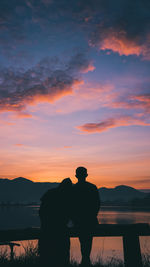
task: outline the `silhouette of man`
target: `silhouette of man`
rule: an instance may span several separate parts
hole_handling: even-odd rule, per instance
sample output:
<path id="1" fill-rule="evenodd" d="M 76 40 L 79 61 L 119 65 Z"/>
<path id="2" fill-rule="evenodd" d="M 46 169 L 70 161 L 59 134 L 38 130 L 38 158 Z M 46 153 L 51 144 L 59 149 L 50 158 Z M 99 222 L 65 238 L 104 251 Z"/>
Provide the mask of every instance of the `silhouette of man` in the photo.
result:
<path id="1" fill-rule="evenodd" d="M 93 184 L 86 181 L 87 175 L 88 177 L 87 169 L 83 167 L 78 167 L 76 170 L 76 177 L 79 181 L 74 185 L 73 190 L 73 219 L 72 219 L 79 232 L 80 247 L 81 247 L 82 260 L 81 265 L 87 266 L 90 265 L 90 256 L 92 245 L 92 240 L 93 238 L 92 233 L 93 229 L 98 223 L 97 216 L 100 206 L 100 200 L 98 191 L 96 186 Z"/>

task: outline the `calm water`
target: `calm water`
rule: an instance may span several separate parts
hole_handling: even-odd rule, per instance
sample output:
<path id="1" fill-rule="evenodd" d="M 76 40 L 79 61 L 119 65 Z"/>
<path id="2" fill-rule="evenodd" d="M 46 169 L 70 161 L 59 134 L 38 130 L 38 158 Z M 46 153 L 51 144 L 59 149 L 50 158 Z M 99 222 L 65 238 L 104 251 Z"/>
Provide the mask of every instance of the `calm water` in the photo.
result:
<path id="1" fill-rule="evenodd" d="M 38 215 L 38 207 L 34 206 L 28 207 L 0 207 L 0 229 L 24 228 L 29 227 L 39 227 L 40 223 Z M 121 208 L 119 207 L 103 207 L 99 213 L 98 216 L 99 223 L 110 223 L 114 224 L 133 223 L 150 223 L 150 211 L 140 210 L 136 209 L 134 210 L 130 210 L 126 207 Z M 98 238 L 94 238 L 92 252 L 91 257 L 94 262 L 96 258 L 100 257 L 104 260 L 114 256 L 122 259 L 123 257 L 122 242 L 122 238 L 118 237 L 117 238 L 107 237 L 102 237 Z M 71 241 L 71 257 L 80 262 L 81 257 L 80 252 L 79 242 L 77 238 L 73 238 Z M 150 237 L 140 237 L 142 252 L 150 253 L 148 247 L 150 247 Z M 24 250 L 24 246 L 29 242 L 17 242 L 24 245 L 16 249 L 16 254 L 21 254 Z M 32 241 L 35 246 L 37 241 Z"/>

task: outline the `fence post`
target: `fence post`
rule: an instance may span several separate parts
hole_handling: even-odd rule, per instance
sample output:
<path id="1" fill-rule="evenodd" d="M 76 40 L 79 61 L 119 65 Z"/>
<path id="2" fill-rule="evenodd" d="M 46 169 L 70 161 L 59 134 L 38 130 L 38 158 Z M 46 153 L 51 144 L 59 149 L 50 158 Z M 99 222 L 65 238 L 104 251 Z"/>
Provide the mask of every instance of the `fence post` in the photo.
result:
<path id="1" fill-rule="evenodd" d="M 14 250 L 13 252 L 14 245 L 11 243 L 9 244 L 11 252 L 10 254 L 10 258 L 12 262 L 14 259 Z"/>
<path id="2" fill-rule="evenodd" d="M 140 247 L 139 236 L 131 233 L 127 234 L 126 233 L 123 237 L 123 241 L 124 255 L 124 259 L 125 267 L 132 267 L 134 266 L 139 267 L 143 267 L 141 253 Z"/>

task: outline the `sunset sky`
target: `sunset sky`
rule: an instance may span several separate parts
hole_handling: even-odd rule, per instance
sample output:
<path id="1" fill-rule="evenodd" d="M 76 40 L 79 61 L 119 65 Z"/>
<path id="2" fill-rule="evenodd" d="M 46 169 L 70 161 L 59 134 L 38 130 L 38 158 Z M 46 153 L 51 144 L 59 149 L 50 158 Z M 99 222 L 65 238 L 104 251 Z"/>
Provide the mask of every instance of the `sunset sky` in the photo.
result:
<path id="1" fill-rule="evenodd" d="M 0 177 L 11 179 L 20 176 L 28 178 L 34 181 L 60 182 L 64 177 L 70 177 L 75 182 L 75 169 L 79 166 L 85 166 L 88 170 L 90 181 L 98 186 L 112 187 L 123 184 L 142 189 L 150 188 L 150 0 L 145 0 L 19 0 L 0 0 Z"/>

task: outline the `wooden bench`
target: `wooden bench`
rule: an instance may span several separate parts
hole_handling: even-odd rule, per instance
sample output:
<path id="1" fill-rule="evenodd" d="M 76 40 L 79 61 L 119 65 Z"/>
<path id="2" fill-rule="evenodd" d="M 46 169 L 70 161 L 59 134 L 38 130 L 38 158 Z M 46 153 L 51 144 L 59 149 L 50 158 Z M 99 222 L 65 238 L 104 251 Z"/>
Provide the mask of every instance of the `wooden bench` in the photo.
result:
<path id="1" fill-rule="evenodd" d="M 123 242 L 124 258 L 125 267 L 143 267 L 142 262 L 141 251 L 140 247 L 139 236 L 150 236 L 150 228 L 149 224 L 100 224 L 94 229 L 93 230 L 93 236 L 98 237 L 121 237 L 123 238 Z M 2 230 L 0 230 L 0 242 L 20 241 L 25 240 L 32 240 L 39 239 L 40 235 L 40 229 L 38 228 L 28 228 L 26 229 Z M 80 236 L 79 235 L 78 231 L 76 228 L 72 227 L 73 228 L 69 228 L 69 233 L 71 238 Z"/>

